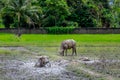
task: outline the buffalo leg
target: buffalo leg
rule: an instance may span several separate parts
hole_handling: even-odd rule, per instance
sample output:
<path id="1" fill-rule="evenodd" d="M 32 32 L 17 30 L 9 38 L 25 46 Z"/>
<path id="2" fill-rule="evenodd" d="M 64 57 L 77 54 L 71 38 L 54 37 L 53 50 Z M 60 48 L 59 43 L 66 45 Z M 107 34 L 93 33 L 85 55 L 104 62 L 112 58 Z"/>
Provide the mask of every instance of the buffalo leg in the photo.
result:
<path id="1" fill-rule="evenodd" d="M 65 51 L 67 57 L 67 48 Z"/>
<path id="2" fill-rule="evenodd" d="M 75 51 L 75 55 L 77 55 L 76 48 L 75 49 L 74 53 Z"/>
<path id="3" fill-rule="evenodd" d="M 76 50 L 76 48 L 72 48 L 72 57 L 74 53 L 76 55 L 77 55 Z"/>
<path id="4" fill-rule="evenodd" d="M 64 52 L 63 50 L 62 56 L 64 56 Z"/>
<path id="5" fill-rule="evenodd" d="M 72 48 L 72 57 L 74 53 L 74 48 Z"/>

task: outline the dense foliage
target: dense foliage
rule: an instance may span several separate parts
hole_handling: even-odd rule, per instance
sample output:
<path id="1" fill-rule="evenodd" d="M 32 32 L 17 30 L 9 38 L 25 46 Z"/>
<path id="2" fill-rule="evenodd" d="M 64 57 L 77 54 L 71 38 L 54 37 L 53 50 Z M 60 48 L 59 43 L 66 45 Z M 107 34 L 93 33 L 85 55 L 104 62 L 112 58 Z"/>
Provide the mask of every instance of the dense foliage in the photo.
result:
<path id="1" fill-rule="evenodd" d="M 7 28 L 14 28 L 12 27 L 18 28 L 22 27 L 23 28 L 32 28 L 47 27 L 51 27 L 55 26 L 62 27 L 67 27 L 71 26 L 76 27 L 99 27 L 108 28 L 113 27 L 118 28 L 120 25 L 120 0 L 0 0 L 0 17 L 2 22 L 5 26 Z"/>

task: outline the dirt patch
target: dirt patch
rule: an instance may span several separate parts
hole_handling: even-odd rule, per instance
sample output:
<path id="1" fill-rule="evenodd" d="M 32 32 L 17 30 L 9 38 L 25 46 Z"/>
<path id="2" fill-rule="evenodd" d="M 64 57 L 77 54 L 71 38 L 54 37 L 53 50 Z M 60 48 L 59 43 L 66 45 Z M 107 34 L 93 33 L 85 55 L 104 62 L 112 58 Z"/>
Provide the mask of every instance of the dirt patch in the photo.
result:
<path id="1" fill-rule="evenodd" d="M 72 73 L 71 73 L 65 69 L 66 64 L 67 66 L 68 61 L 61 61 L 63 62 L 59 61 L 51 62 L 46 65 L 46 67 L 40 68 L 34 67 L 36 61 L 34 59 L 32 60 L 26 61 L 26 62 L 15 60 L 8 60 L 0 61 L 0 63 L 4 66 L 0 66 L 1 74 L 4 74 L 4 79 L 2 80 L 6 79 L 4 80 L 30 80 L 28 79 L 37 80 L 51 80 L 49 79 L 53 80 L 54 79 L 61 80 L 65 79 L 63 80 L 79 80 L 80 78 L 76 76 Z"/>

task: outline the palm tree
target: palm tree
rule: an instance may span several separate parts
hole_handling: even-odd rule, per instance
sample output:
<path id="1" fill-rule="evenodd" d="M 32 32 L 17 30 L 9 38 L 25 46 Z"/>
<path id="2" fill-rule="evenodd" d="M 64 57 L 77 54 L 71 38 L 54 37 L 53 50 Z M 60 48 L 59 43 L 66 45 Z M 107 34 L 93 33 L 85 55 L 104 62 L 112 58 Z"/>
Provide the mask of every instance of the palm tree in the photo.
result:
<path id="1" fill-rule="evenodd" d="M 14 22 L 17 23 L 18 31 L 18 36 L 21 35 L 20 29 L 21 25 L 21 21 L 23 21 L 20 19 L 24 19 L 25 22 L 29 24 L 34 24 L 35 22 L 33 21 L 38 20 L 39 20 L 39 13 L 43 12 L 42 11 L 40 7 L 32 4 L 32 1 L 34 0 L 5 0 L 6 5 L 5 6 L 2 10 L 2 14 L 5 15 L 3 14 L 8 14 L 12 17 L 14 18 Z"/>

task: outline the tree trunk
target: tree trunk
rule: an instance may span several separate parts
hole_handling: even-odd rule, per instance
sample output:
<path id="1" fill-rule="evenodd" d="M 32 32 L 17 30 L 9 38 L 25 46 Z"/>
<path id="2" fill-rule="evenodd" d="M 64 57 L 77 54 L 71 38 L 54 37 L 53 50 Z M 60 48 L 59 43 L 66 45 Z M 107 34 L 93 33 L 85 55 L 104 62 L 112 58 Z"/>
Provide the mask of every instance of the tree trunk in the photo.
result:
<path id="1" fill-rule="evenodd" d="M 20 37 L 21 36 L 20 25 L 20 13 L 18 13 L 18 29 L 17 36 Z"/>

